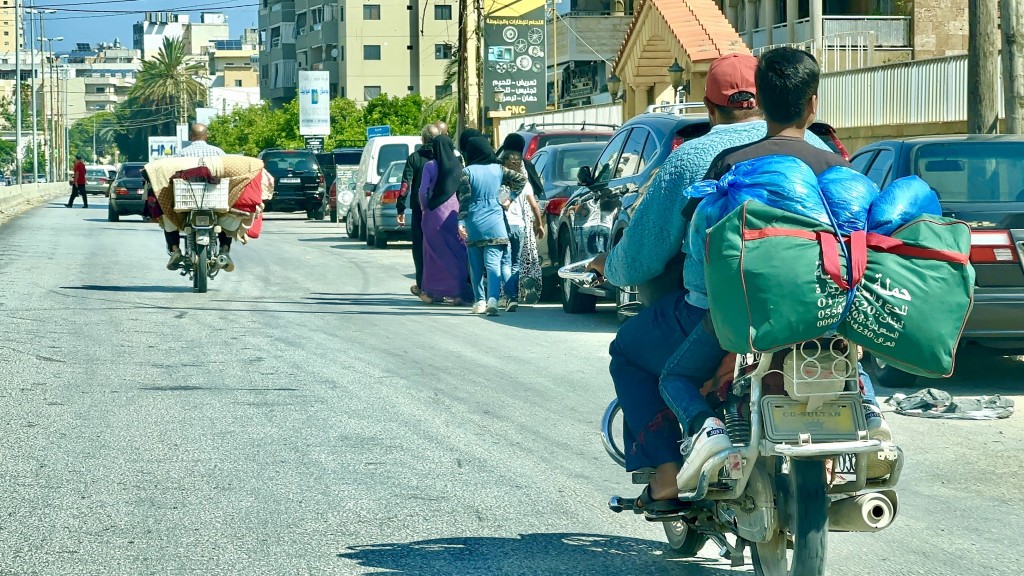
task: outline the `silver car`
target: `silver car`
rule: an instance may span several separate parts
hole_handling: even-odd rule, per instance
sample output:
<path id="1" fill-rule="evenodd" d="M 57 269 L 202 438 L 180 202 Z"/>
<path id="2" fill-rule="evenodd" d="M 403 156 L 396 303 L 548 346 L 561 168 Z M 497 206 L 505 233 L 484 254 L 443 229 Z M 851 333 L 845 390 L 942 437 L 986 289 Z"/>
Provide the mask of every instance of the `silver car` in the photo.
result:
<path id="1" fill-rule="evenodd" d="M 85 190 L 87 194 L 94 195 L 101 195 L 106 196 L 108 192 L 110 184 L 114 179 L 116 172 L 103 168 L 86 168 L 86 179 Z"/>
<path id="2" fill-rule="evenodd" d="M 387 167 L 367 200 L 367 244 L 379 248 L 386 248 L 388 240 L 411 240 L 411 232 L 408 225 L 399 225 L 397 218 L 397 202 L 401 192 L 402 177 L 406 162 L 402 160 L 393 162 Z M 419 192 L 410 190 L 410 194 Z"/>

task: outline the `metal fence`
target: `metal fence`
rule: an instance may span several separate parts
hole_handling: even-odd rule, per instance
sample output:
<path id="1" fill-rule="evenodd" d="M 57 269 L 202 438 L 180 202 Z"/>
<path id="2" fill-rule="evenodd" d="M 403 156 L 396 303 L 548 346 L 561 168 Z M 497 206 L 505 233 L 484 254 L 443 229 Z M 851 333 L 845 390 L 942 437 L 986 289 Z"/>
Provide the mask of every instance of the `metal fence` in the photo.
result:
<path id="1" fill-rule="evenodd" d="M 967 117 L 967 55 L 954 56 L 897 63 L 868 68 L 823 74 L 819 89 L 819 117 L 838 128 L 965 121 Z M 1002 117 L 1002 85 L 998 88 L 997 99 Z"/>
<path id="2" fill-rule="evenodd" d="M 832 36 L 856 34 L 862 35 L 873 34 L 877 47 L 909 47 L 911 38 L 910 32 L 911 24 L 911 17 L 885 16 L 826 16 L 822 21 L 824 37 Z"/>
<path id="3" fill-rule="evenodd" d="M 617 126 L 623 123 L 622 105 L 617 103 L 586 106 L 559 110 L 544 113 L 500 119 L 499 133 L 503 135 L 520 130 L 522 126 L 539 125 L 543 124 L 561 126 L 567 129 L 571 129 L 586 125 L 604 124 Z"/>

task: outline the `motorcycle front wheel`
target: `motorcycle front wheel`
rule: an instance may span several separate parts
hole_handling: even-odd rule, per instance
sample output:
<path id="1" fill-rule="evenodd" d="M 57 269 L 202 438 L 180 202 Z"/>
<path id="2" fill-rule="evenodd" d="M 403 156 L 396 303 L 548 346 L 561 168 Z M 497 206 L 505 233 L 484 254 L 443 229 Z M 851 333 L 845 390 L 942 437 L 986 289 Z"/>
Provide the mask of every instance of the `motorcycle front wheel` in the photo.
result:
<path id="1" fill-rule="evenodd" d="M 759 576 L 824 576 L 828 534 L 828 513 L 829 503 L 825 471 L 825 462 L 820 460 L 790 460 L 788 479 L 788 494 L 784 495 L 784 505 L 788 507 L 788 531 L 792 538 L 792 553 L 787 555 L 788 539 L 786 531 L 780 529 L 774 538 L 767 542 L 754 544 L 751 551 L 755 574 Z"/>
<path id="2" fill-rule="evenodd" d="M 209 252 L 209 246 L 201 245 L 197 247 L 197 261 L 193 273 L 194 291 L 200 293 L 206 293 L 208 280 Z"/>

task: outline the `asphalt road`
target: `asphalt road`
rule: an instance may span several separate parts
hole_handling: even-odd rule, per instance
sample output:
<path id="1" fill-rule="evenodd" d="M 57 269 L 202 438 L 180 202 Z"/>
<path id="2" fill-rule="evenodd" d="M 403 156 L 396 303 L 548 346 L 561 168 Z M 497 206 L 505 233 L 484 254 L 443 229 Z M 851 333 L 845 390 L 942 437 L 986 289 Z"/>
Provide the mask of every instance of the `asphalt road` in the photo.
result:
<path id="1" fill-rule="evenodd" d="M 472 316 L 464 309 L 424 306 L 408 294 L 412 259 L 402 244 L 381 252 L 346 238 L 336 225 L 273 214 L 261 238 L 232 251 L 238 268 L 213 280 L 208 294 L 192 294 L 188 280 L 168 271 L 160 231 L 134 218 L 108 224 L 104 202 L 92 201 L 88 210 L 48 204 L 0 226 L 0 575 L 199 574 L 620 575 L 734 575 L 709 546 L 700 560 L 683 560 L 667 555 L 660 526 L 605 509 L 610 494 L 634 495 L 640 491 L 602 452 L 596 426 L 613 389 L 607 375 L 607 348 L 617 324 L 611 311 L 573 318 L 551 304 L 492 319 Z M 1019 414 L 996 422 L 933 421 L 890 415 L 889 420 L 909 459 L 901 485 L 901 514 L 894 526 L 882 534 L 831 536 L 829 575 L 1019 575 L 1024 571 L 1021 449 L 1024 433 Z M 1014 361 L 978 358 L 954 380 L 930 383 L 958 394 L 1020 394 L 1023 367 Z"/>

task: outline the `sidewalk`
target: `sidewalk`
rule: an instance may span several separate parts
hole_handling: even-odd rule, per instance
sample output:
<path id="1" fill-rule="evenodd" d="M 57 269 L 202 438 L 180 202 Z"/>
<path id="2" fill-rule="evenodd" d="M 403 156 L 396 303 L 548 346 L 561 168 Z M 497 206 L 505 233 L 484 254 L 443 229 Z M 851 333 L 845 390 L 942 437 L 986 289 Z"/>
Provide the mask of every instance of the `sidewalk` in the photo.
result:
<path id="1" fill-rule="evenodd" d="M 63 181 L 58 183 L 36 184 L 31 184 L 0 187 L 0 226 L 23 212 L 57 198 L 69 195 L 70 191 L 69 185 Z"/>

